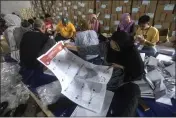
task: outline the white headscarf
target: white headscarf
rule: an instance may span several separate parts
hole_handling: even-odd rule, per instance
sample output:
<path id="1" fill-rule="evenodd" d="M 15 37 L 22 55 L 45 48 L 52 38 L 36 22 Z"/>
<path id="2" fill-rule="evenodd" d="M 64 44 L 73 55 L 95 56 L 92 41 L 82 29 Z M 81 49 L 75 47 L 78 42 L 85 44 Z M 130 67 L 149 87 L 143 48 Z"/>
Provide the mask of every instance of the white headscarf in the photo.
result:
<path id="1" fill-rule="evenodd" d="M 97 34 L 94 30 L 87 30 L 85 31 L 78 32 L 76 35 L 75 42 L 76 47 L 77 46 L 85 46 L 98 45 L 99 44 L 99 40 Z M 98 55 L 87 55 L 84 57 L 81 58 L 86 58 L 84 59 L 88 60 L 98 57 Z"/>
<path id="2" fill-rule="evenodd" d="M 4 20 L 5 20 L 8 27 L 11 26 L 21 26 L 21 19 L 16 15 L 12 14 L 8 14 L 4 16 Z"/>

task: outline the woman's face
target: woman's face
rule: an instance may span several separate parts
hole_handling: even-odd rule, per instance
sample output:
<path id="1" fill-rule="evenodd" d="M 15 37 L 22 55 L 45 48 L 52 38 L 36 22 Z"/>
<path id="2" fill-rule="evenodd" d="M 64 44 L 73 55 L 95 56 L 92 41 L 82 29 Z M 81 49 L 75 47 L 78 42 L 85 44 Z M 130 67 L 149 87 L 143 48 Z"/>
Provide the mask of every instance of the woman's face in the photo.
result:
<path id="1" fill-rule="evenodd" d="M 120 51 L 120 47 L 119 46 L 115 41 L 111 40 L 110 43 L 111 48 L 116 51 Z"/>
<path id="2" fill-rule="evenodd" d="M 126 16 L 125 19 L 126 22 L 129 23 L 131 21 L 130 16 Z"/>

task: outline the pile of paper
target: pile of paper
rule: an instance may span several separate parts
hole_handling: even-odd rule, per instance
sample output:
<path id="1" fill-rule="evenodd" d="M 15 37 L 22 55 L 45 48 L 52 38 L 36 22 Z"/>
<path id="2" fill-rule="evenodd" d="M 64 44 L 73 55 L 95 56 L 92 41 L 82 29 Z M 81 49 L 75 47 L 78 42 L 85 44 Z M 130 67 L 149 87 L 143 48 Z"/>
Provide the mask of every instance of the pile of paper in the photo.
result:
<path id="1" fill-rule="evenodd" d="M 134 82 L 139 85 L 141 92 L 141 97 L 148 98 L 155 98 L 156 102 L 164 103 L 165 104 L 172 105 L 171 100 L 171 98 L 175 98 L 176 94 L 175 93 L 175 80 L 175 62 L 173 62 L 171 57 L 161 54 L 159 54 L 156 58 L 154 57 L 149 57 L 144 59 L 145 64 L 146 68 L 146 74 L 143 80 L 137 81 Z M 143 56 L 142 58 L 144 58 Z"/>
<path id="2" fill-rule="evenodd" d="M 84 108 L 85 110 L 89 110 L 89 112 L 93 112 L 98 113 L 96 114 L 102 113 L 104 102 L 105 104 L 106 91 L 106 87 L 112 75 L 113 69 L 106 66 L 95 65 L 83 60 L 68 50 L 63 47 L 63 43 L 62 42 L 58 42 L 57 44 L 53 46 L 50 50 L 43 55 L 38 58 L 38 60 L 54 73 L 54 74 L 58 79 L 60 81 L 61 87 L 62 88 L 61 93 L 74 102 L 79 105 L 80 105 L 80 108 Z"/>

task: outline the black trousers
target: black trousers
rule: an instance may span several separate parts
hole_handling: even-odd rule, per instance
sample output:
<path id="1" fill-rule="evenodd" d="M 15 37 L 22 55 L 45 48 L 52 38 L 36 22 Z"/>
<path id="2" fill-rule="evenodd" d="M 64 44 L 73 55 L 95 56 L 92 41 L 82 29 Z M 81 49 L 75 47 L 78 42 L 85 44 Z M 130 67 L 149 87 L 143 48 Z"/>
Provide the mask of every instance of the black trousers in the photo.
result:
<path id="1" fill-rule="evenodd" d="M 120 87 L 115 91 L 114 91 L 115 93 L 113 98 L 108 112 L 107 117 L 134 117 L 136 114 L 136 110 L 138 106 L 138 104 L 140 97 L 140 91 L 139 86 L 133 83 L 129 83 L 125 84 Z"/>

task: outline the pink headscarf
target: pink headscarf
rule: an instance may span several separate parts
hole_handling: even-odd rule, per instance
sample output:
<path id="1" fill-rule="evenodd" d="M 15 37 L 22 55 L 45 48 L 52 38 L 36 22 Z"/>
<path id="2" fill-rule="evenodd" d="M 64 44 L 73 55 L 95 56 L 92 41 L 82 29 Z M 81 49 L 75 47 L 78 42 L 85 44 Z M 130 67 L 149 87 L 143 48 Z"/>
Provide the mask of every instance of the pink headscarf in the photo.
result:
<path id="1" fill-rule="evenodd" d="M 125 19 L 128 15 L 129 16 L 131 15 L 129 13 L 125 13 L 124 14 L 123 13 L 121 17 L 120 21 L 121 19 L 119 26 L 117 27 L 119 27 L 121 31 L 130 32 L 130 30 L 131 26 L 135 23 L 134 22 L 132 19 L 128 24 L 128 21 L 127 23 Z"/>
<path id="2" fill-rule="evenodd" d="M 99 26 L 99 21 L 97 20 L 97 16 L 95 14 L 91 14 L 89 17 L 89 25 L 91 25 L 91 29 L 97 32 L 98 32 Z M 91 21 L 94 17 L 96 20 L 92 23 Z"/>

